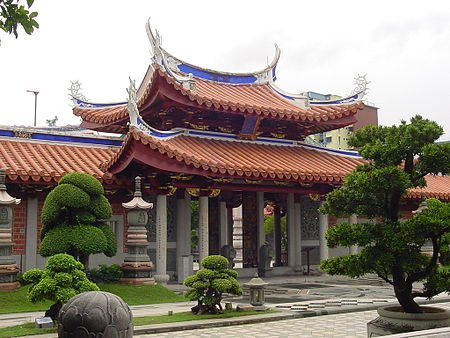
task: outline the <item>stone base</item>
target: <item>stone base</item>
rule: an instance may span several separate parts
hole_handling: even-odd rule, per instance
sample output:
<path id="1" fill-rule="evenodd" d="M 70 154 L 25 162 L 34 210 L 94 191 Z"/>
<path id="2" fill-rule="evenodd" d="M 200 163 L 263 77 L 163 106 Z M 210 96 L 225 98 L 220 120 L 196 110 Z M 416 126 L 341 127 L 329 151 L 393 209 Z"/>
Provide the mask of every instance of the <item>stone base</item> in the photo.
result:
<path id="1" fill-rule="evenodd" d="M 136 285 L 155 285 L 156 283 L 154 278 L 122 278 L 117 281 L 121 284 Z"/>
<path id="2" fill-rule="evenodd" d="M 20 287 L 20 283 L 18 282 L 13 282 L 11 283 L 0 283 L 0 290 L 3 291 L 10 291 L 18 289 Z"/>
<path id="3" fill-rule="evenodd" d="M 377 310 L 379 317 L 367 323 L 367 327 L 368 337 L 375 337 L 395 334 L 450 326 L 450 311 L 443 309 L 431 307 L 420 307 L 425 311 L 422 313 L 406 313 L 402 311 L 400 306 L 390 306 L 381 307 Z"/>
<path id="4" fill-rule="evenodd" d="M 255 309 L 255 307 L 249 304 L 240 304 L 236 306 L 236 311 L 239 312 L 243 312 L 254 311 Z"/>
<path id="5" fill-rule="evenodd" d="M 255 311 L 262 311 L 260 312 L 268 311 L 270 308 L 263 305 L 258 305 L 260 306 L 253 306 Z"/>
<path id="6" fill-rule="evenodd" d="M 167 284 L 168 280 L 169 282 L 170 276 L 166 274 L 162 274 L 160 275 L 154 275 L 154 278 L 157 283 L 162 284 Z"/>

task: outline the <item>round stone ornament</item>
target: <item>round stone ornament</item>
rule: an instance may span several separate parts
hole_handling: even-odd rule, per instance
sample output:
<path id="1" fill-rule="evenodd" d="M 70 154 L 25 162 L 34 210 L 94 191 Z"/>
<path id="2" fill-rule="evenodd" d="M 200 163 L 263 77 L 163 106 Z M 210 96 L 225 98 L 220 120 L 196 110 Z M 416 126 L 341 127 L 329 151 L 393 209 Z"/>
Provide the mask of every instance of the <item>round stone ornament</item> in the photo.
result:
<path id="1" fill-rule="evenodd" d="M 58 337 L 71 338 L 127 338 L 133 336 L 132 312 L 126 303 L 119 297 L 111 293 L 100 291 L 91 291 L 79 294 L 73 297 L 61 308 L 58 319 Z"/>

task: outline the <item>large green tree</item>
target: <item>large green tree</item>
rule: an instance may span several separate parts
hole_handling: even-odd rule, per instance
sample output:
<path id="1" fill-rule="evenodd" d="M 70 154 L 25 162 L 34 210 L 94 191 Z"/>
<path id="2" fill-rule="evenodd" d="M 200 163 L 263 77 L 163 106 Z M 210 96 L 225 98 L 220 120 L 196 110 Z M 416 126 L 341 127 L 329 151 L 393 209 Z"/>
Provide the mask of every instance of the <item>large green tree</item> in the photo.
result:
<path id="1" fill-rule="evenodd" d="M 42 223 L 40 252 L 41 256 L 50 256 L 60 253 L 66 253 L 83 263 L 87 269 L 89 254 L 102 253 L 110 257 L 115 255 L 117 248 L 116 238 L 110 227 L 103 221 L 110 218 L 112 214 L 111 206 L 104 194 L 103 186 L 97 179 L 90 175 L 82 173 L 72 173 L 64 176 L 46 198 L 42 211 Z"/>
<path id="2" fill-rule="evenodd" d="M 39 25 L 35 19 L 39 13 L 35 12 L 30 12 L 29 10 L 35 0 L 26 0 L 26 6 L 20 4 L 18 0 L 0 0 L 0 29 L 1 29 L 10 34 L 14 34 L 17 39 L 18 35 L 18 27 L 21 26 L 27 34 L 32 34 L 35 28 L 39 28 Z"/>
<path id="3" fill-rule="evenodd" d="M 329 247 L 338 245 L 345 246 L 357 245 L 362 247 L 362 253 L 323 260 L 321 268 L 331 274 L 339 274 L 357 277 L 367 273 L 374 273 L 393 286 L 395 294 L 400 304 L 406 312 L 415 313 L 422 311 L 415 301 L 416 297 L 431 297 L 443 291 L 450 291 L 450 283 L 445 281 L 449 274 L 446 269 L 438 264 L 439 253 L 448 249 L 448 239 L 450 228 L 450 208 L 448 203 L 443 203 L 432 199 L 428 201 L 428 209 L 406 221 L 401 221 L 400 216 L 401 199 L 409 189 L 426 185 L 425 176 L 429 174 L 437 175 L 450 173 L 450 143 L 435 143 L 444 132 L 440 125 L 416 115 L 409 123 L 404 121 L 398 126 L 387 127 L 379 126 L 369 126 L 356 132 L 355 136 L 349 141 L 350 145 L 358 148 L 361 155 L 366 159 L 367 163 L 358 167 L 346 177 L 342 187 L 329 193 L 321 211 L 341 217 L 353 214 L 363 215 L 377 221 L 363 224 L 354 224 L 342 223 L 330 229 L 327 233 Z M 431 242 L 433 249 L 431 257 L 423 254 L 421 248 L 427 240 Z M 425 288 L 419 292 L 413 292 L 413 283 L 424 280 Z"/>

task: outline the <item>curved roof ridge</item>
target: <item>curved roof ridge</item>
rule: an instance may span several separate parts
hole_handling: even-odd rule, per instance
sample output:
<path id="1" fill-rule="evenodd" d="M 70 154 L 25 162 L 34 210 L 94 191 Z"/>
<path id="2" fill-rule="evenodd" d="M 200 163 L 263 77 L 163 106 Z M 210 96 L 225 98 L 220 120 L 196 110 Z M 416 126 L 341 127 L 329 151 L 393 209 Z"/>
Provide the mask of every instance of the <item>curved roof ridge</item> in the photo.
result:
<path id="1" fill-rule="evenodd" d="M 189 81 L 189 74 L 195 77 L 216 82 L 238 85 L 241 84 L 257 84 L 268 83 L 271 79 L 275 77 L 275 70 L 281 54 L 281 51 L 277 44 L 275 44 L 275 55 L 271 63 L 263 69 L 258 71 L 245 73 L 229 72 L 214 70 L 198 66 L 184 61 L 174 56 L 161 47 L 161 39 L 158 31 L 156 29 L 156 34 L 154 35 L 150 26 L 150 20 L 149 18 L 146 24 L 146 29 L 153 51 L 153 60 L 169 73 L 176 73 L 180 72 L 186 74 L 186 77 L 177 78 L 177 81 L 182 82 Z"/>

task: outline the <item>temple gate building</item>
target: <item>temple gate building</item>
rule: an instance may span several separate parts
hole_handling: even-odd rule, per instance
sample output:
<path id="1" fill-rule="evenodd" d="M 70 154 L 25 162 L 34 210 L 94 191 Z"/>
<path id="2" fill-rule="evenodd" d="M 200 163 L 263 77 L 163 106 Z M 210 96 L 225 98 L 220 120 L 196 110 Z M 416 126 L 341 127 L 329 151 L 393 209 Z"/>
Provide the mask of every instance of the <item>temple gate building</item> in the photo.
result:
<path id="1" fill-rule="evenodd" d="M 105 136 L 57 131 L 0 127 L 0 167 L 6 168 L 8 193 L 23 201 L 13 209 L 13 251 L 23 271 L 43 265 L 44 259 L 38 254 L 41 210 L 46 195 L 64 174 L 76 171 L 92 174 L 102 182 L 113 208 L 113 217 L 109 221 L 116 234 L 119 245 L 117 256 L 110 258 L 94 254 L 89 265 L 122 263 L 124 254 L 123 242 L 127 232 L 126 211 L 120 204 L 131 199 L 136 175 L 142 177 L 144 198 L 155 205 L 148 213 L 149 254 L 156 267 L 155 276 L 169 274 L 172 279 L 182 279 L 192 268 L 191 228 L 198 226 L 198 260 L 210 254 L 218 254 L 224 246 L 233 245 L 234 216 L 242 219 L 242 276 L 252 276 L 261 262 L 261 247 L 267 244 L 264 229 L 264 209 L 267 204 L 273 205 L 275 223 L 272 247 L 274 259 L 273 274 L 304 273 L 309 265 L 317 265 L 321 259 L 350 252 L 357 252 L 358 248 L 327 248 L 325 231 L 339 220 L 319 213 L 318 209 L 325 194 L 342 184 L 344 176 L 364 161 L 356 152 L 326 149 L 307 143 L 307 136 L 357 124 L 356 114 L 364 108 L 362 101 L 366 88 L 363 84 L 348 97 L 327 101 L 310 99 L 307 95 L 288 94 L 274 85 L 276 66 L 281 53 L 277 47 L 274 61 L 262 71 L 243 74 L 218 72 L 191 65 L 171 55 L 161 47 L 159 35 L 153 33 L 147 23 L 147 31 L 153 50 L 153 56 L 144 79 L 137 89 L 130 79 L 127 102 L 103 104 L 88 102 L 81 93 L 78 83 L 72 84 L 73 112 L 82 119 L 81 128 L 114 134 L 118 136 Z M 430 197 L 450 201 L 450 178 L 446 176 L 429 176 L 427 189 L 412 189 L 405 199 L 405 211 L 416 209 L 422 190 Z M 287 218 L 287 253 L 282 254 L 280 217 L 284 213 Z M 198 201 L 198 225 L 191 224 L 191 201 Z M 349 222 L 358 222 L 358 216 L 352 215 Z M 168 236 L 156 236 L 156 228 L 165 230 L 158 232 Z"/>

